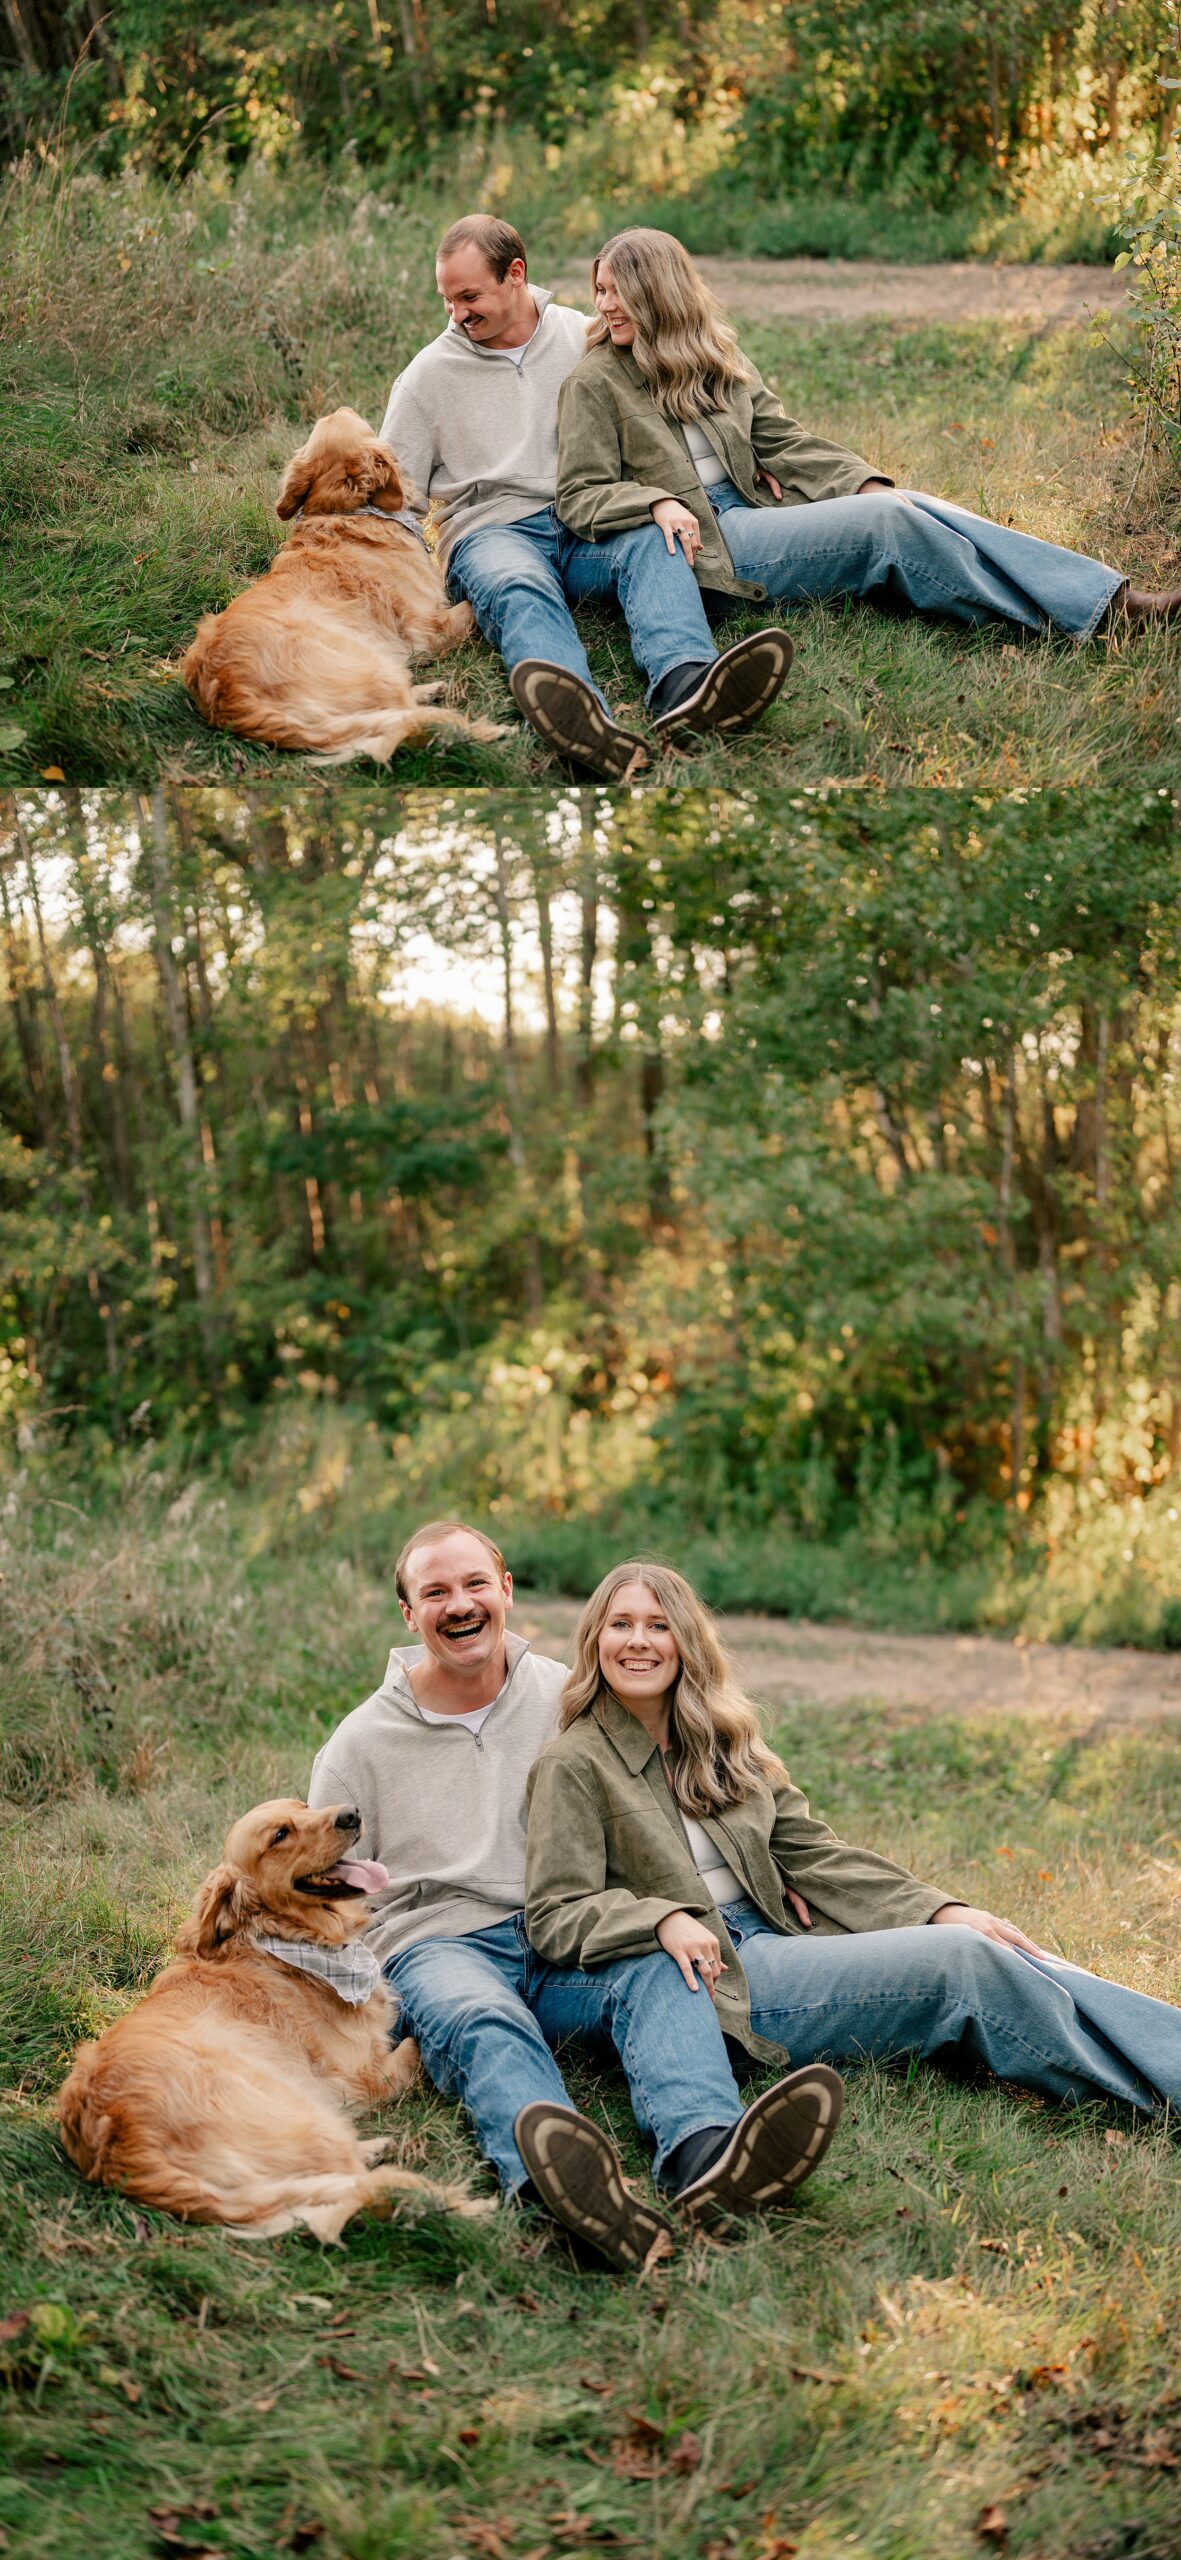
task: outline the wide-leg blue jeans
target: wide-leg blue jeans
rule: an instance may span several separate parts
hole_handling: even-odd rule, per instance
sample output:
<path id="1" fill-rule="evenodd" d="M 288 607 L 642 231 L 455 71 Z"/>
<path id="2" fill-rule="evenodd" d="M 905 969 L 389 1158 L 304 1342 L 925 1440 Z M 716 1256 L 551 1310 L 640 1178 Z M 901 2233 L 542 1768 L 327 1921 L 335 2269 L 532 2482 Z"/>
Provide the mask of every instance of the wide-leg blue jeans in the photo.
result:
<path id="1" fill-rule="evenodd" d="M 800 603 L 849 595 L 976 624 L 997 620 L 1035 632 L 1056 629 L 1083 641 L 1092 637 L 1124 574 L 1089 557 L 997 523 L 923 492 L 886 490 L 786 507 L 750 507 L 729 480 L 714 484 L 707 493 L 739 576 L 760 582 L 775 601 Z"/>
<path id="2" fill-rule="evenodd" d="M 839 2065 L 912 2056 L 983 2064 L 999 2076 L 1062 2101 L 1117 2099 L 1148 2113 L 1181 2106 L 1181 2010 L 1055 1958 L 1033 1958 L 959 1925 L 923 1926 L 825 1937 L 785 1936 L 773 1930 L 746 1899 L 722 1912 L 750 1988 L 752 2022 L 757 2033 L 785 2047 L 794 2066 L 822 2060 Z"/>
<path id="3" fill-rule="evenodd" d="M 636 2121 L 655 2143 L 654 2173 L 659 2181 L 669 2152 L 690 2134 L 734 2122 L 743 2109 L 740 2095 L 709 1995 L 691 1992 L 673 1962 L 663 1952 L 589 1969 L 551 1967 L 532 1951 L 520 1913 L 505 1922 L 461 1937 L 421 1940 L 386 1962 L 385 1977 L 403 2004 L 400 2029 L 417 2037 L 426 2071 L 440 2090 L 461 2100 L 473 2119 L 482 2150 L 510 2192 L 525 2182 L 526 2172 L 512 2136 L 521 2107 L 538 2098 L 572 2105 L 552 2050 L 571 2036 L 616 2052 L 625 2073 Z"/>
<path id="4" fill-rule="evenodd" d="M 469 601 L 483 636 L 500 653 L 509 672 L 520 659 L 536 657 L 561 665 L 590 685 L 604 709 L 609 708 L 593 676 L 570 608 L 591 600 L 616 601 L 625 617 L 633 653 L 646 678 L 649 698 L 658 681 L 678 665 L 710 661 L 718 654 L 697 582 L 679 547 L 671 554 L 655 521 L 596 543 L 584 542 L 565 529 L 551 506 L 508 525 L 480 527 L 456 544 L 448 564 L 448 589 L 454 599 Z"/>

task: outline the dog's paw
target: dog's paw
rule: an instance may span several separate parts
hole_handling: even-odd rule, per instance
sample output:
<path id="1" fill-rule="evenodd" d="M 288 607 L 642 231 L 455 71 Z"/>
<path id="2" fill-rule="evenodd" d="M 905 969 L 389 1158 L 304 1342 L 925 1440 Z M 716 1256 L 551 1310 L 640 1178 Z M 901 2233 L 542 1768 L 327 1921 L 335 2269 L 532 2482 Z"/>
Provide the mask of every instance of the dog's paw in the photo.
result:
<path id="1" fill-rule="evenodd" d="M 372 2167 L 389 2158 L 398 2148 L 398 2137 L 392 2133 L 362 2140 L 359 2146 L 362 2157 L 367 2167 Z"/>
<path id="2" fill-rule="evenodd" d="M 420 2075 L 420 2054 L 417 2042 L 411 2037 L 404 2037 L 391 2051 L 387 2064 L 387 2087 L 389 2095 L 396 2098 L 405 2095 Z"/>

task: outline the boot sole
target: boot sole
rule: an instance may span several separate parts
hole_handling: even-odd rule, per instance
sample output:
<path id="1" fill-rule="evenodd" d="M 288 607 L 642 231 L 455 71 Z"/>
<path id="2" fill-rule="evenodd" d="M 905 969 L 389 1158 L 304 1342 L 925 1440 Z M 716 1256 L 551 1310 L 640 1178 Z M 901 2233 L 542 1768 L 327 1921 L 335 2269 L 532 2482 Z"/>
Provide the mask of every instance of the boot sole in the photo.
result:
<path id="1" fill-rule="evenodd" d="M 509 675 L 510 690 L 524 718 L 549 747 L 572 761 L 587 766 L 603 778 L 628 783 L 650 760 L 645 740 L 609 720 L 589 688 L 568 671 L 543 661 L 521 660 Z"/>
<path id="2" fill-rule="evenodd" d="M 748 728 L 769 708 L 785 682 L 794 654 L 793 644 L 786 634 L 771 630 L 737 643 L 712 664 L 698 689 L 686 701 L 653 721 L 654 732 L 663 739 L 674 738 L 679 732 L 729 734 Z"/>
<path id="3" fill-rule="evenodd" d="M 812 2172 L 829 2147 L 840 2120 L 845 2092 L 839 2075 L 826 2065 L 802 2067 L 754 2102 L 737 2124 L 728 2147 L 703 2175 L 676 2200 L 699 2220 L 712 2220 L 744 2215 L 783 2203 Z"/>
<path id="4" fill-rule="evenodd" d="M 538 2101 L 526 2106 L 516 2120 L 513 2136 L 536 2190 L 551 2213 L 570 2231 L 620 2268 L 641 2272 L 659 2241 L 672 2246 L 674 2230 L 665 2217 L 634 2199 L 625 2185 L 615 2153 L 605 2135 L 586 2118 L 550 2102 Z"/>

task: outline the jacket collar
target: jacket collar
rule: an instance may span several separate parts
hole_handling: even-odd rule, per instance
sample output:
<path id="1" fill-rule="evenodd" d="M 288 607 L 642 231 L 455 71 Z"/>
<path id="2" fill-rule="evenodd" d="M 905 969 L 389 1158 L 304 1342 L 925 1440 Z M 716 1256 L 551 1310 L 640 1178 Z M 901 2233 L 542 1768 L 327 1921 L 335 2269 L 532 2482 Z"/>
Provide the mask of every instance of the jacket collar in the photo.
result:
<path id="1" fill-rule="evenodd" d="M 655 1754 L 659 1757 L 659 1746 L 641 1722 L 634 1716 L 608 1691 L 602 1691 L 592 1711 L 597 1721 L 619 1752 L 631 1772 L 637 1775 Z"/>

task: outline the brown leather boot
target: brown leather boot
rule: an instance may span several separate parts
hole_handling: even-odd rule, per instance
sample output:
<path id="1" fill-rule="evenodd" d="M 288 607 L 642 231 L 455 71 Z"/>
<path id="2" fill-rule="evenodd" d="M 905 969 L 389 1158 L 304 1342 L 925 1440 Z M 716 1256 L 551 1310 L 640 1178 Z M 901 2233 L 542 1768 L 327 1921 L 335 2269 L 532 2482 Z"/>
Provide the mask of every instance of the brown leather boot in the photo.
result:
<path id="1" fill-rule="evenodd" d="M 1135 627 L 1155 621 L 1170 621 L 1181 616 L 1181 587 L 1164 591 L 1142 591 L 1127 581 L 1113 596 L 1108 614 L 1109 626 L 1117 629 L 1124 625 Z"/>

